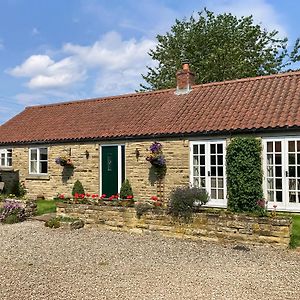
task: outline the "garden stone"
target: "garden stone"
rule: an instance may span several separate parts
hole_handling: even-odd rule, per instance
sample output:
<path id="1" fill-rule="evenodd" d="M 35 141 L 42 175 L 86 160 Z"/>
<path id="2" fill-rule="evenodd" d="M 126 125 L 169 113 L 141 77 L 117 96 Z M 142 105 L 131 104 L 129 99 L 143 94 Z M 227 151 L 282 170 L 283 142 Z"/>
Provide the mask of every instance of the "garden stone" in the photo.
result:
<path id="1" fill-rule="evenodd" d="M 73 221 L 70 225 L 70 229 L 79 229 L 84 227 L 84 221 L 82 220 L 77 220 Z"/>

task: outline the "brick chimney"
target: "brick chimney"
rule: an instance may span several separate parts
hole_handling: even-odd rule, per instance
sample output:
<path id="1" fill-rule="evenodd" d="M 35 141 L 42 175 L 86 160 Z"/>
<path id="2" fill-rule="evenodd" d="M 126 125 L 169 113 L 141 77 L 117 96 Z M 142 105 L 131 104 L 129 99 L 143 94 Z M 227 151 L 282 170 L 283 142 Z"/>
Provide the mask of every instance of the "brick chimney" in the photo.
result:
<path id="1" fill-rule="evenodd" d="M 176 75 L 177 81 L 177 88 L 175 94 L 177 94 L 177 95 L 189 93 L 192 89 L 192 85 L 194 85 L 194 80 L 195 74 L 190 71 L 188 62 L 183 62 L 182 65 L 182 70 L 177 71 Z"/>

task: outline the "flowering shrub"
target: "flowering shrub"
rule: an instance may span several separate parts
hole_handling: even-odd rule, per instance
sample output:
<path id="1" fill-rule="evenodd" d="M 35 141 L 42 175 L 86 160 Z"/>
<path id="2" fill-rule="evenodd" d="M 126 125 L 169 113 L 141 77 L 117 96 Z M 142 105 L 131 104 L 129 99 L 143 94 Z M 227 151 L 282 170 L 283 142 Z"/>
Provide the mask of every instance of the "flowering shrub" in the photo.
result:
<path id="1" fill-rule="evenodd" d="M 126 206 L 133 206 L 134 204 L 134 199 L 132 195 L 128 195 L 125 199 L 121 199 L 119 194 L 109 196 L 108 198 L 106 194 L 102 194 L 100 197 L 98 194 L 82 193 L 75 193 L 73 197 L 68 197 L 63 194 L 59 194 L 55 199 L 68 203 L 81 204 L 101 205 L 105 205 Z"/>
<path id="2" fill-rule="evenodd" d="M 156 209 L 155 210 L 155 211 L 162 206 L 162 203 L 157 196 L 151 196 L 150 200 L 148 200 L 141 202 L 137 202 L 136 205 L 135 205 L 137 218 L 139 218 L 145 213 L 150 210 Z"/>
<path id="3" fill-rule="evenodd" d="M 146 158 L 146 160 L 150 162 L 152 165 L 160 167 L 164 167 L 166 164 L 166 162 L 162 151 L 162 147 L 161 143 L 157 142 L 154 142 L 150 147 L 150 153 Z"/>
<path id="4" fill-rule="evenodd" d="M 69 158 L 65 156 L 60 156 L 62 157 L 57 157 L 55 160 L 55 162 L 61 166 L 68 166 L 72 167 L 74 166 L 70 158 Z"/>
<path id="5" fill-rule="evenodd" d="M 3 206 L 0 210 L 0 222 L 10 224 L 20 222 L 25 220 L 25 210 L 23 206 L 19 203 L 15 201 L 11 200 L 6 200 L 3 205 Z"/>
<path id="6" fill-rule="evenodd" d="M 158 142 L 154 142 L 150 147 L 150 152 L 148 156 L 147 155 L 146 160 L 150 162 L 155 169 L 155 172 L 159 180 L 160 180 L 165 176 L 166 172 L 166 162 L 165 158 L 163 154 L 162 148 L 162 144 Z"/>

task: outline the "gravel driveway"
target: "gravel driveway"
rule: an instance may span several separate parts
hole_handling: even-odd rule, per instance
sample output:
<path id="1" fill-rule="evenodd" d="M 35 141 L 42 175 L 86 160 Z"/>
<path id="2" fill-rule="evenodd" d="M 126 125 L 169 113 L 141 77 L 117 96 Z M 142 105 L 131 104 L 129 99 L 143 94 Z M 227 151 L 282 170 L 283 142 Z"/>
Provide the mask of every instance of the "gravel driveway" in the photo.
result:
<path id="1" fill-rule="evenodd" d="M 98 299 L 218 299 L 252 299 L 300 299 L 300 252 L 276 250 L 264 247 L 251 247 L 249 251 L 234 250 L 232 246 L 224 246 L 208 243 L 178 240 L 171 238 L 162 238 L 154 235 L 142 236 L 96 229 L 82 229 L 75 231 L 45 228 L 41 222 L 32 221 L 11 225 L 0 225 L 0 299 L 26 299 L 58 299 L 62 300 L 85 299 L 89 300 Z"/>

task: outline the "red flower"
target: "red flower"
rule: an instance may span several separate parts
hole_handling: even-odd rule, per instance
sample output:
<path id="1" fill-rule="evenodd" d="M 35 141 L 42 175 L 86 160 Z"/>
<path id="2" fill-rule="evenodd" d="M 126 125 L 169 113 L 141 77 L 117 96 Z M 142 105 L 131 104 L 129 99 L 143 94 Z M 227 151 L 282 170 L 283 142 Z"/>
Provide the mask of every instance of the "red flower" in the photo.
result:
<path id="1" fill-rule="evenodd" d="M 112 200 L 114 199 L 114 196 L 111 196 L 107 199 Z"/>
<path id="2" fill-rule="evenodd" d="M 151 200 L 158 201 L 158 197 L 157 196 L 153 196 L 152 195 Z"/>
<path id="3" fill-rule="evenodd" d="M 116 195 L 112 196 L 116 199 L 118 199 L 118 195 Z"/>
<path id="4" fill-rule="evenodd" d="M 106 194 L 102 194 L 101 197 L 102 198 L 106 198 L 107 195 Z"/>
<path id="5" fill-rule="evenodd" d="M 79 194 L 77 193 L 76 192 L 74 196 L 76 200 L 77 199 L 79 198 Z"/>
<path id="6" fill-rule="evenodd" d="M 96 198 L 96 195 L 94 194 L 92 194 L 92 198 Z"/>
<path id="7" fill-rule="evenodd" d="M 86 193 L 86 197 L 90 197 L 90 194 L 88 193 Z"/>
<path id="8" fill-rule="evenodd" d="M 133 199 L 133 196 L 132 195 L 128 195 L 127 198 L 128 199 Z"/>
<path id="9" fill-rule="evenodd" d="M 95 194 L 95 197 L 98 198 L 100 196 L 97 194 Z"/>
<path id="10" fill-rule="evenodd" d="M 83 194 L 78 195 L 81 196 L 79 197 L 83 199 L 84 197 L 85 199 L 85 195 Z"/>
<path id="11" fill-rule="evenodd" d="M 61 199 L 64 199 L 65 198 L 63 194 L 59 195 L 60 200 Z"/>

